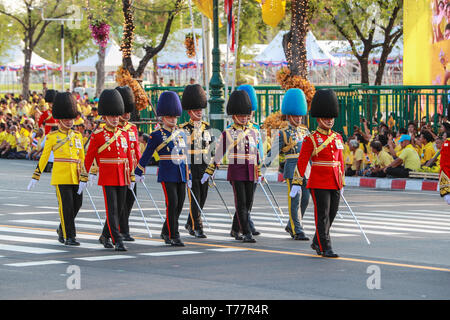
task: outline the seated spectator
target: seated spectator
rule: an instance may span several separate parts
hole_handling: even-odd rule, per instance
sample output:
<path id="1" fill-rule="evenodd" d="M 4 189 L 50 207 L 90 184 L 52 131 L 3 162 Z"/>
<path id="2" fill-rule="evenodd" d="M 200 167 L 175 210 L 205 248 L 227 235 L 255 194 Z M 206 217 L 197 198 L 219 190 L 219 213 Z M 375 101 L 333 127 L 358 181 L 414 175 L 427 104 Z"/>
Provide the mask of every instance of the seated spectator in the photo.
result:
<path id="1" fill-rule="evenodd" d="M 373 141 L 370 145 L 375 156 L 373 163 L 370 169 L 367 170 L 367 175 L 371 176 L 372 177 L 386 177 L 386 173 L 382 170 L 389 165 L 394 161 L 392 156 L 387 152 L 383 149 L 382 143 L 379 141 Z"/>
<path id="2" fill-rule="evenodd" d="M 409 171 L 420 170 L 420 158 L 418 154 L 414 148 L 411 144 L 411 138 L 408 134 L 403 134 L 400 139 L 399 142 L 402 147 L 401 151 L 397 159 L 396 159 L 389 165 L 383 169 L 386 174 L 393 177 L 401 178 L 405 178 L 409 177 Z"/>
<path id="3" fill-rule="evenodd" d="M 350 167 L 347 168 L 345 173 L 348 177 L 349 176 L 359 175 L 361 171 L 363 168 L 364 154 L 363 150 L 359 148 L 359 142 L 356 140 L 350 140 L 349 143 L 349 147 L 352 154 L 353 161 Z"/>
<path id="4" fill-rule="evenodd" d="M 17 143 L 17 128 L 14 124 L 10 126 L 8 131 L 9 131 L 4 142 L 4 146 L 0 147 L 1 151 L 0 156 L 0 158 L 6 158 L 8 157 L 10 153 L 14 153 L 16 151 Z"/>
<path id="5" fill-rule="evenodd" d="M 424 165 L 427 161 L 431 160 L 436 152 L 436 151 L 433 144 L 434 140 L 433 136 L 432 135 L 429 131 L 422 131 L 420 135 L 421 143 L 422 147 L 420 157 L 421 155 L 421 164 Z"/>
<path id="6" fill-rule="evenodd" d="M 38 160 L 42 154 L 43 148 L 41 148 L 41 145 L 44 138 L 44 131 L 41 127 L 32 139 L 30 150 L 27 159 L 34 160 Z"/>

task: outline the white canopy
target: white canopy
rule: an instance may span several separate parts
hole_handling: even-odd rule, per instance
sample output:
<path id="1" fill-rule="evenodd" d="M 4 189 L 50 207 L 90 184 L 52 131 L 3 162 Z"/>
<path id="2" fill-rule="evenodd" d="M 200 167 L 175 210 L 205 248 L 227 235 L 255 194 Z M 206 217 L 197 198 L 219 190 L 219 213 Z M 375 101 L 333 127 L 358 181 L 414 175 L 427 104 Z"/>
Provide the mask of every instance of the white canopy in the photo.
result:
<path id="1" fill-rule="evenodd" d="M 335 57 L 319 44 L 317 40 L 311 31 L 309 31 L 306 38 L 306 42 L 307 60 L 311 66 L 320 65 L 328 65 L 337 66 L 342 65 L 343 62 L 339 58 Z M 284 52 L 282 43 L 283 37 L 288 31 L 280 31 L 272 41 L 267 46 L 265 50 L 254 58 L 254 61 L 260 64 L 267 65 L 278 65 L 286 63 L 286 57 Z"/>
<path id="2" fill-rule="evenodd" d="M 122 64 L 122 53 L 119 46 L 113 40 L 106 49 L 105 58 L 105 72 L 112 72 L 116 71 Z M 71 72 L 96 72 L 96 64 L 98 61 L 98 56 L 99 55 L 95 54 L 75 64 L 70 67 Z M 136 68 L 140 59 L 132 55 L 132 63 Z"/>
<path id="3" fill-rule="evenodd" d="M 25 58 L 24 54 L 22 50 L 21 46 L 15 46 L 6 52 L 6 53 L 2 59 L 7 66 L 14 67 L 23 67 Z M 45 59 L 33 52 L 31 58 L 31 67 L 37 66 L 41 66 L 45 65 L 52 66 L 60 66 L 53 62 Z"/>
<path id="4" fill-rule="evenodd" d="M 191 28 L 186 28 L 169 34 L 167 41 L 163 49 L 159 52 L 157 56 L 158 68 L 185 68 L 189 66 L 195 65 L 197 61 L 201 64 L 203 61 L 203 48 L 202 29 L 198 28 L 194 29 L 195 34 L 199 36 L 196 55 L 199 56 L 191 58 L 187 56 L 185 47 L 184 43 L 186 35 L 193 32 Z"/>

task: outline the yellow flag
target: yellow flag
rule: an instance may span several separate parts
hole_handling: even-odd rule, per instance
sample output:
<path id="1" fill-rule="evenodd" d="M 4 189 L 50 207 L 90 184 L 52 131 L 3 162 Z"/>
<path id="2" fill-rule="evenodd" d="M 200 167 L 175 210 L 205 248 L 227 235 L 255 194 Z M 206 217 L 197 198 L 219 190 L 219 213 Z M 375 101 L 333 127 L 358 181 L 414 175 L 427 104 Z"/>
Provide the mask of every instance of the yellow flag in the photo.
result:
<path id="1" fill-rule="evenodd" d="M 262 1 L 262 16 L 264 23 L 265 23 L 273 27 L 276 27 L 280 21 L 284 18 L 285 14 L 286 1 L 284 0 L 264 0 L 266 1 Z"/>
<path id="2" fill-rule="evenodd" d="M 197 6 L 198 10 L 212 21 L 213 21 L 213 0 L 193 0 L 194 4 Z M 222 24 L 219 18 L 219 27 L 222 27 Z"/>

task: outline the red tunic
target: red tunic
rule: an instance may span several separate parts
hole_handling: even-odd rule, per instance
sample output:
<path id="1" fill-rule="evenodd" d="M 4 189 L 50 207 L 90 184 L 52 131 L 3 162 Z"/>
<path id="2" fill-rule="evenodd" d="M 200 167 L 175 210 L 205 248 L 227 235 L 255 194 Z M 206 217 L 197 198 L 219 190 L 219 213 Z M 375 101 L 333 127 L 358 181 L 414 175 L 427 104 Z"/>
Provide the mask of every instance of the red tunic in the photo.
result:
<path id="1" fill-rule="evenodd" d="M 52 113 L 50 109 L 49 109 L 45 111 L 44 112 L 40 117 L 38 121 L 38 126 L 39 128 L 43 126 L 44 126 L 45 135 L 46 135 L 51 131 L 52 127 L 53 127 L 57 126 L 58 122 L 57 120 L 53 118 Z"/>
<path id="2" fill-rule="evenodd" d="M 117 126 L 127 132 L 129 138 L 131 155 L 133 160 L 132 164 L 132 169 L 134 170 L 137 166 L 141 157 L 141 154 L 139 146 L 138 135 L 138 131 L 136 125 L 133 124 L 128 122 L 126 122 L 122 125 Z"/>
<path id="3" fill-rule="evenodd" d="M 134 174 L 131 178 L 132 171 L 131 166 L 133 159 L 131 154 L 129 137 L 127 133 L 121 129 L 117 128 L 113 130 L 105 127 L 95 131 L 92 135 L 85 159 L 85 164 L 86 172 L 89 172 L 91 166 L 94 160 L 95 159 L 99 169 L 98 185 L 107 186 L 122 186 L 129 185 L 134 179 Z M 106 142 L 113 140 L 109 145 L 110 146 L 105 147 Z"/>
<path id="4" fill-rule="evenodd" d="M 447 138 L 447 139 L 443 144 L 441 148 L 440 155 L 440 194 L 443 196 L 450 193 L 450 138 Z"/>
<path id="5" fill-rule="evenodd" d="M 301 177 L 305 177 L 305 171 L 310 160 L 311 160 L 311 171 L 309 179 L 308 178 L 307 188 L 314 189 L 321 189 L 338 190 L 343 187 L 344 179 L 343 141 L 340 135 L 330 130 L 328 133 L 320 128 L 304 139 L 297 164 L 298 171 Z M 326 142 L 329 137 L 334 134 L 336 136 L 320 151 L 321 145 Z"/>

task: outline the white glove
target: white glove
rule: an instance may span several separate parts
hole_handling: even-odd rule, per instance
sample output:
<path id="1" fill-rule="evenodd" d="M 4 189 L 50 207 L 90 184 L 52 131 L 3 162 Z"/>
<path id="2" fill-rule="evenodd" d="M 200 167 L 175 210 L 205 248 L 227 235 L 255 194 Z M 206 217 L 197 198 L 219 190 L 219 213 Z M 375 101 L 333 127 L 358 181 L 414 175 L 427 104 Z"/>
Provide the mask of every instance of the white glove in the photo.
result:
<path id="1" fill-rule="evenodd" d="M 135 175 L 135 181 L 138 182 L 143 182 L 145 180 L 145 176 L 141 175 L 143 176 Z"/>
<path id="2" fill-rule="evenodd" d="M 31 179 L 30 183 L 28 184 L 27 189 L 28 191 L 34 188 L 36 184 L 38 181 L 37 179 Z"/>
<path id="3" fill-rule="evenodd" d="M 79 188 L 77 192 L 78 195 L 82 195 L 81 194 L 87 186 L 87 182 L 80 182 L 79 184 Z"/>
<path id="4" fill-rule="evenodd" d="M 88 186 L 92 186 L 93 184 L 97 182 L 97 175 L 95 174 L 89 174 Z"/>
<path id="5" fill-rule="evenodd" d="M 131 190 L 134 190 L 135 182 L 131 182 L 129 186 L 127 187 Z"/>
<path id="6" fill-rule="evenodd" d="M 192 189 L 192 180 L 188 180 L 187 183 L 187 187 L 190 189 Z"/>
<path id="7" fill-rule="evenodd" d="M 450 205 L 450 194 L 446 194 L 444 197 L 444 200 L 448 203 L 446 204 Z"/>
<path id="8" fill-rule="evenodd" d="M 293 185 L 289 194 L 290 197 L 292 198 L 296 197 L 296 195 L 300 192 L 301 188 L 301 186 L 295 185 Z"/>
<path id="9" fill-rule="evenodd" d="M 259 184 L 260 183 L 263 181 L 264 177 L 261 175 L 260 175 L 257 180 L 254 181 L 254 182 Z"/>
<path id="10" fill-rule="evenodd" d="M 204 184 L 210 177 L 210 175 L 206 173 L 205 172 L 201 180 L 201 184 Z"/>

